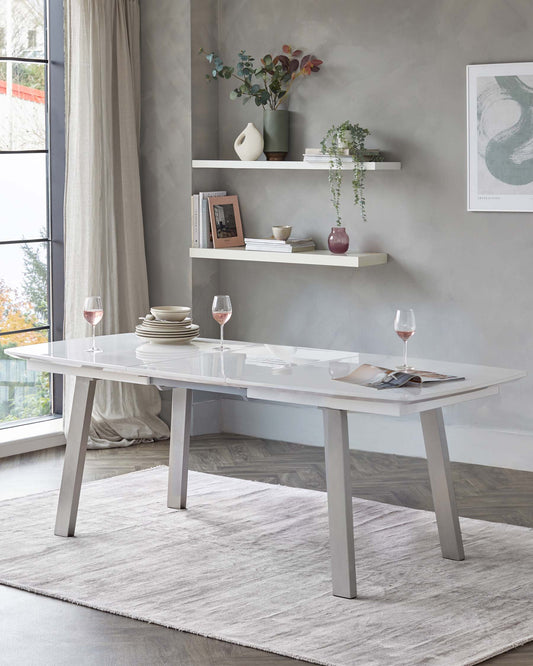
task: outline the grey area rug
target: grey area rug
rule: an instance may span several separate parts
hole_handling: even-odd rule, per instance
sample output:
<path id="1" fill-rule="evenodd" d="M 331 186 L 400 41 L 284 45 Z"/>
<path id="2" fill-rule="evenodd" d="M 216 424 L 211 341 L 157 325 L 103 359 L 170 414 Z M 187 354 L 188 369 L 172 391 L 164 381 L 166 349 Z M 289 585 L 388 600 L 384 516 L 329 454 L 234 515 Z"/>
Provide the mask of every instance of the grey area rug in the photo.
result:
<path id="1" fill-rule="evenodd" d="M 58 493 L 53 492 L 0 502 L 0 582 L 110 612 L 322 664 L 374 666 L 457 665 L 473 664 L 533 639 L 533 530 L 462 518 L 467 561 L 457 562 L 441 559 L 433 513 L 354 499 L 357 567 L 359 599 L 347 600 L 331 596 L 326 494 L 191 472 L 188 511 L 174 511 L 166 508 L 166 466 L 86 484 L 82 492 L 76 538 L 65 539 L 52 535 Z"/>

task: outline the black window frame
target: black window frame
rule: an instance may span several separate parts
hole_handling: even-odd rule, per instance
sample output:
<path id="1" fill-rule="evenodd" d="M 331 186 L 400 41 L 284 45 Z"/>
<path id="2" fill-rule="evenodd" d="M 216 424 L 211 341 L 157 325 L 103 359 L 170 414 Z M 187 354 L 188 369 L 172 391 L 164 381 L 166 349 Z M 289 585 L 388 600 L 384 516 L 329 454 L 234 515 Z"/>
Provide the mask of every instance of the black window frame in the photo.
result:
<path id="1" fill-rule="evenodd" d="M 33 327 L 27 330 L 49 330 L 49 336 L 51 341 L 63 339 L 64 305 L 64 196 L 65 174 L 65 78 L 64 55 L 64 21 L 63 0 L 42 0 L 45 7 L 45 27 L 46 51 L 43 58 L 32 58 L 12 56 L 0 56 L 0 62 L 21 62 L 45 64 L 47 73 L 46 103 L 47 143 L 45 150 L 30 150 L 0 151 L 0 154 L 41 153 L 47 154 L 47 229 L 47 238 L 0 241 L 0 245 L 34 243 L 48 243 L 48 304 L 49 316 L 48 325 Z M 61 375 L 53 375 L 51 385 L 51 415 L 60 416 L 63 411 L 63 380 Z M 6 427 L 14 427 L 24 425 L 26 421 L 9 423 Z M 23 331 L 6 331 L 0 333 L 2 337 Z M 31 421 L 50 418 L 46 416 Z"/>

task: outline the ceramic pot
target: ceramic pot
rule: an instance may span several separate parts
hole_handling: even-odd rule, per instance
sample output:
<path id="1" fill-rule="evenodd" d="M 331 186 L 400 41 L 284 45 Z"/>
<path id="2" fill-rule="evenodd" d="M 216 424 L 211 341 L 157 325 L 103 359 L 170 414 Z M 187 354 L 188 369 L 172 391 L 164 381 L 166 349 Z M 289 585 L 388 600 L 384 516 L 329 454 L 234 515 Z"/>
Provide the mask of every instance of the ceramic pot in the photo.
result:
<path id="1" fill-rule="evenodd" d="M 255 161 L 262 155 L 264 143 L 262 135 L 253 123 L 248 123 L 245 129 L 239 134 L 234 143 L 234 150 L 242 161 Z"/>
<path id="2" fill-rule="evenodd" d="M 349 143 L 351 139 L 351 134 L 347 131 L 345 131 L 337 137 L 337 145 L 339 150 L 347 152 L 349 149 Z"/>
<path id="3" fill-rule="evenodd" d="M 342 254 L 346 253 L 349 247 L 349 236 L 347 235 L 345 227 L 340 227 L 336 226 L 332 228 L 330 234 L 328 237 L 328 246 L 330 251 L 335 254 Z"/>
<path id="4" fill-rule="evenodd" d="M 289 238 L 292 231 L 292 226 L 272 226 L 272 233 L 273 237 L 277 240 L 281 240 L 285 241 Z"/>
<path id="5" fill-rule="evenodd" d="M 279 161 L 284 160 L 289 150 L 289 110 L 276 110 L 264 109 L 263 122 L 264 151 L 268 161 Z"/>

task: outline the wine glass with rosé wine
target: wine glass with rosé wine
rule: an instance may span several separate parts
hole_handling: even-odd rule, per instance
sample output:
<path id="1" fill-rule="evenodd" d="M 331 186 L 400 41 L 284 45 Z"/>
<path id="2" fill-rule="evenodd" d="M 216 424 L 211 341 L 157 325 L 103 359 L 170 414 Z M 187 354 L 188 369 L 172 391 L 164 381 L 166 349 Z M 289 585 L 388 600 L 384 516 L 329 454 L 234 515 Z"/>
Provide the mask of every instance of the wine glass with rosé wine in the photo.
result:
<path id="1" fill-rule="evenodd" d="M 228 295 L 216 295 L 213 300 L 212 309 L 212 315 L 215 320 L 220 326 L 220 347 L 215 348 L 220 351 L 225 351 L 230 349 L 224 346 L 223 330 L 225 325 L 232 315 L 232 306 L 230 298 Z"/>
<path id="2" fill-rule="evenodd" d="M 92 343 L 90 348 L 84 351 L 93 352 L 102 352 L 103 350 L 96 346 L 95 331 L 96 325 L 102 320 L 103 314 L 103 306 L 101 296 L 90 296 L 85 299 L 83 315 L 86 320 L 92 327 Z"/>
<path id="3" fill-rule="evenodd" d="M 404 348 L 403 365 L 397 367 L 397 369 L 406 372 L 412 371 L 415 369 L 407 364 L 407 342 L 414 334 L 416 330 L 416 325 L 414 311 L 411 309 L 398 309 L 394 321 L 394 330 L 404 343 Z"/>

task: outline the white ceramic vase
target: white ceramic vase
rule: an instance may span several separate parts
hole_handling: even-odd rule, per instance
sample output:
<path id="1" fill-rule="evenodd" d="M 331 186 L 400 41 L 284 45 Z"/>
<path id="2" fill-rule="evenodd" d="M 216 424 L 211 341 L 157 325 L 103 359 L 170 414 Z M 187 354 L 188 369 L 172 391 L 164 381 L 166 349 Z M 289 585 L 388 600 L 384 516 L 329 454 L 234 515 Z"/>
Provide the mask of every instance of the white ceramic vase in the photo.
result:
<path id="1" fill-rule="evenodd" d="M 258 159 L 263 152 L 264 144 L 262 133 L 252 123 L 248 123 L 245 129 L 239 134 L 234 143 L 234 149 L 241 161 L 254 161 Z"/>

